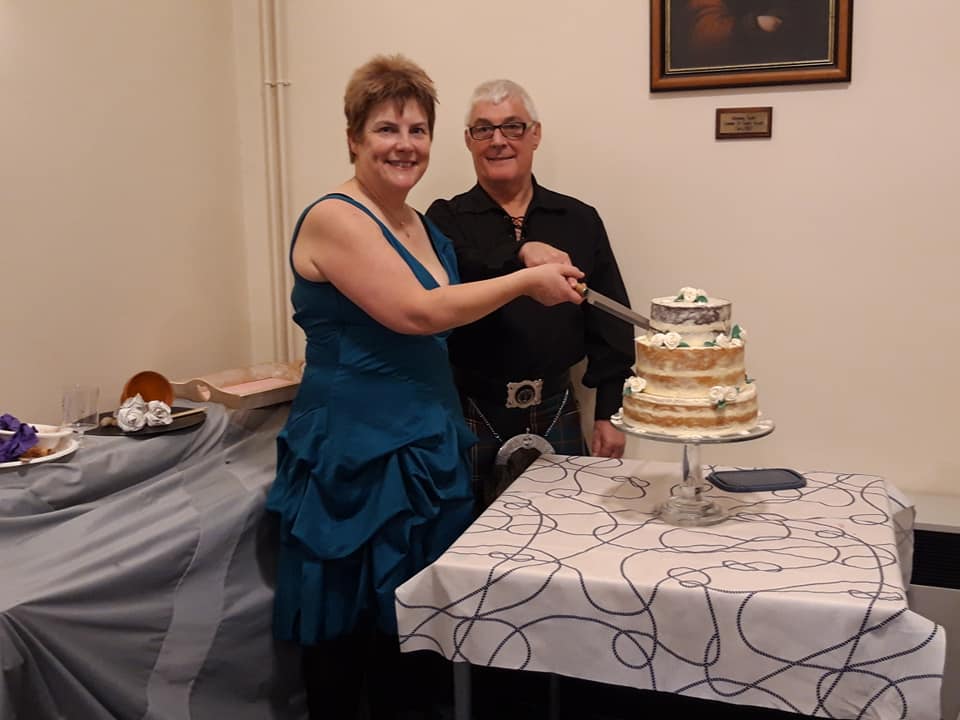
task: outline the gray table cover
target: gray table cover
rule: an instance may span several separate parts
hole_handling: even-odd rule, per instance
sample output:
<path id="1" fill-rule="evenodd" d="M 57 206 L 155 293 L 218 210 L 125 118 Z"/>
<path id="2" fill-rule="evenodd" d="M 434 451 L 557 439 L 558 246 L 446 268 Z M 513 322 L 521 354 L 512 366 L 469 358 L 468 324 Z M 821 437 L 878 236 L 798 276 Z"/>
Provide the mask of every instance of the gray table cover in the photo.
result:
<path id="1" fill-rule="evenodd" d="M 0 471 L 0 717 L 4 720 L 63 718 L 83 720 L 149 719 L 153 720 L 301 718 L 306 716 L 294 653 L 274 644 L 271 633 L 272 584 L 268 529 L 263 520 L 263 503 L 275 470 L 275 440 L 290 406 L 231 412 L 210 403 L 206 422 L 193 429 L 146 438 L 88 437 L 78 452 L 62 460 Z"/>

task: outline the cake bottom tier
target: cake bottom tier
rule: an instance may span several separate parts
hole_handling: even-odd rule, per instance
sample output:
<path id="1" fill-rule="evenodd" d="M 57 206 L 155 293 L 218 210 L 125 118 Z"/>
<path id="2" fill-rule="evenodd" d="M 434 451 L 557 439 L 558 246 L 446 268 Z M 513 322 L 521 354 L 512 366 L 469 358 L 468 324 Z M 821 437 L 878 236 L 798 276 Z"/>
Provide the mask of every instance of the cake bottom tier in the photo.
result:
<path id="1" fill-rule="evenodd" d="M 707 398 L 683 398 L 660 396 L 644 392 L 624 396 L 621 416 L 624 423 L 640 430 L 678 436 L 714 436 L 746 431 L 754 427 L 758 420 L 757 392 L 754 383 L 742 388 L 736 399 L 719 404 Z"/>

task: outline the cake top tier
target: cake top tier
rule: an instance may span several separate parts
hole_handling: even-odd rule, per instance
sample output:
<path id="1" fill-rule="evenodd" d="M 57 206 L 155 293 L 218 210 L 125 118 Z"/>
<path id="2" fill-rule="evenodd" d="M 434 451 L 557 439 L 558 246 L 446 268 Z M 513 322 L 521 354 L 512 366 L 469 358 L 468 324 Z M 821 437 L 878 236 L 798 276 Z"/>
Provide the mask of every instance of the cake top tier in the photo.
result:
<path id="1" fill-rule="evenodd" d="M 710 297 L 703 289 L 684 287 L 677 295 L 657 298 L 651 300 L 651 326 L 662 333 L 676 332 L 686 339 L 696 341 L 709 340 L 720 333 L 729 333 L 731 329 L 732 306 L 730 301 L 720 298 Z"/>

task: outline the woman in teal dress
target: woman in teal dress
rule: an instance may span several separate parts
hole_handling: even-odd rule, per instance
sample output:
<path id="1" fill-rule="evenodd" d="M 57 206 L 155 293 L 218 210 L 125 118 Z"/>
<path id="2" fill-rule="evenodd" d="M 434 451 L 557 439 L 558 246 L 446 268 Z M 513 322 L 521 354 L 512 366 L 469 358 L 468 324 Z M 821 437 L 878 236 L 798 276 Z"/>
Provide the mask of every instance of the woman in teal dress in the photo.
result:
<path id="1" fill-rule="evenodd" d="M 305 682 L 311 717 L 352 718 L 357 714 L 364 676 L 386 702 L 372 708 L 373 717 L 393 717 L 401 694 L 417 695 L 400 686 L 394 589 L 439 556 L 470 523 L 472 510 L 468 448 L 476 441 L 465 425 L 447 360 L 446 335 L 451 328 L 474 321 L 523 294 L 549 305 L 582 300 L 572 286 L 583 274 L 573 266 L 557 264 L 529 268 L 491 280 L 459 284 L 454 252 L 448 240 L 426 219 L 406 204 L 406 196 L 427 169 L 435 117 L 435 89 L 422 69 L 400 56 L 379 56 L 355 71 L 344 95 L 348 146 L 356 175 L 306 208 L 295 227 L 290 255 L 294 276 L 293 315 L 307 337 L 305 373 L 285 428 L 278 438 L 278 470 L 266 507 L 279 517 L 280 541 L 274 620 L 276 637 L 303 645 Z"/>

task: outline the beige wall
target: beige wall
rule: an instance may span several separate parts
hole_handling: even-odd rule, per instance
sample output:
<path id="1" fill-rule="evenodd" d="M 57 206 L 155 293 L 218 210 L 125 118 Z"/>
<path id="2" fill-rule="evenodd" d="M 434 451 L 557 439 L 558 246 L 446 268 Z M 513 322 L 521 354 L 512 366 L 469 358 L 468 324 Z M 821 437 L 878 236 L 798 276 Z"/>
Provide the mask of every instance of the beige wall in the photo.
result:
<path id="1" fill-rule="evenodd" d="M 604 216 L 635 306 L 691 283 L 733 300 L 735 317 L 750 330 L 749 372 L 758 379 L 763 409 L 778 425 L 772 437 L 750 443 L 704 449 L 704 461 L 884 474 L 903 488 L 960 494 L 960 465 L 952 446 L 957 428 L 952 409 L 960 400 L 951 361 L 960 351 L 954 276 L 960 259 L 953 209 L 960 171 L 960 140 L 952 126 L 960 107 L 955 76 L 960 54 L 951 30 L 960 22 L 960 6 L 948 0 L 926 0 L 922 3 L 858 2 L 854 19 L 853 83 L 650 95 L 648 88 L 648 4 L 639 2 L 544 0 L 522 3 L 492 0 L 481 6 L 434 0 L 411 6 L 386 2 L 346 3 L 288 2 L 290 90 L 291 194 L 295 209 L 347 176 L 340 97 L 350 70 L 376 52 L 402 51 L 423 65 L 437 82 L 441 100 L 431 168 L 412 196 L 418 207 L 467 188 L 474 177 L 461 139 L 464 105 L 475 83 L 504 75 L 524 83 L 539 104 L 544 135 L 535 170 L 543 183 L 591 202 Z M 773 105 L 773 139 L 717 143 L 712 134 L 716 107 Z M 677 459 L 680 448 L 631 439 L 627 450 L 633 455 Z"/>
<path id="2" fill-rule="evenodd" d="M 174 378 L 246 364 L 251 355 L 244 253 L 231 6 L 225 2 L 94 0 L 0 0 L 0 243 L 0 280 L 4 318 L 0 357 L 0 410 L 39 422 L 59 422 L 60 387 L 67 382 L 90 382 L 101 386 L 106 409 L 118 400 L 123 382 L 138 370 L 152 368 Z"/>
<path id="3" fill-rule="evenodd" d="M 749 370 L 758 380 L 764 410 L 779 426 L 773 436 L 756 442 L 705 449 L 704 461 L 884 474 L 905 489 L 960 494 L 951 409 L 960 399 L 948 362 L 960 352 L 953 287 L 959 252 L 952 205 L 959 179 L 960 141 L 951 125 L 960 106 L 955 75 L 960 53 L 950 31 L 960 20 L 960 6 L 948 0 L 901 3 L 860 1 L 855 9 L 853 83 L 651 95 L 648 90 L 648 12 L 646 2 L 491 1 L 484 5 L 428 0 L 414 4 L 290 1 L 281 3 L 288 159 L 287 232 L 301 206 L 350 174 L 343 140 L 342 91 L 350 70 L 376 52 L 402 51 L 424 65 L 438 83 L 441 101 L 431 169 L 411 198 L 418 207 L 466 188 L 474 178 L 461 137 L 464 106 L 473 84 L 507 75 L 525 84 L 537 100 L 545 128 L 536 171 L 543 183 L 596 205 L 606 222 L 635 306 L 690 283 L 734 300 L 735 317 L 750 330 Z M 0 0 L 0 71 L 5 92 L 0 139 L 4 295 L 30 310 L 8 315 L 0 371 L 2 410 L 53 413 L 61 380 L 91 380 L 113 388 L 132 372 L 150 366 L 176 377 L 272 358 L 271 264 L 276 258 L 268 246 L 258 3 L 170 0 L 164 2 Z M 773 105 L 773 139 L 719 143 L 712 138 L 716 107 Z M 679 448 L 630 439 L 630 455 L 676 459 Z"/>

